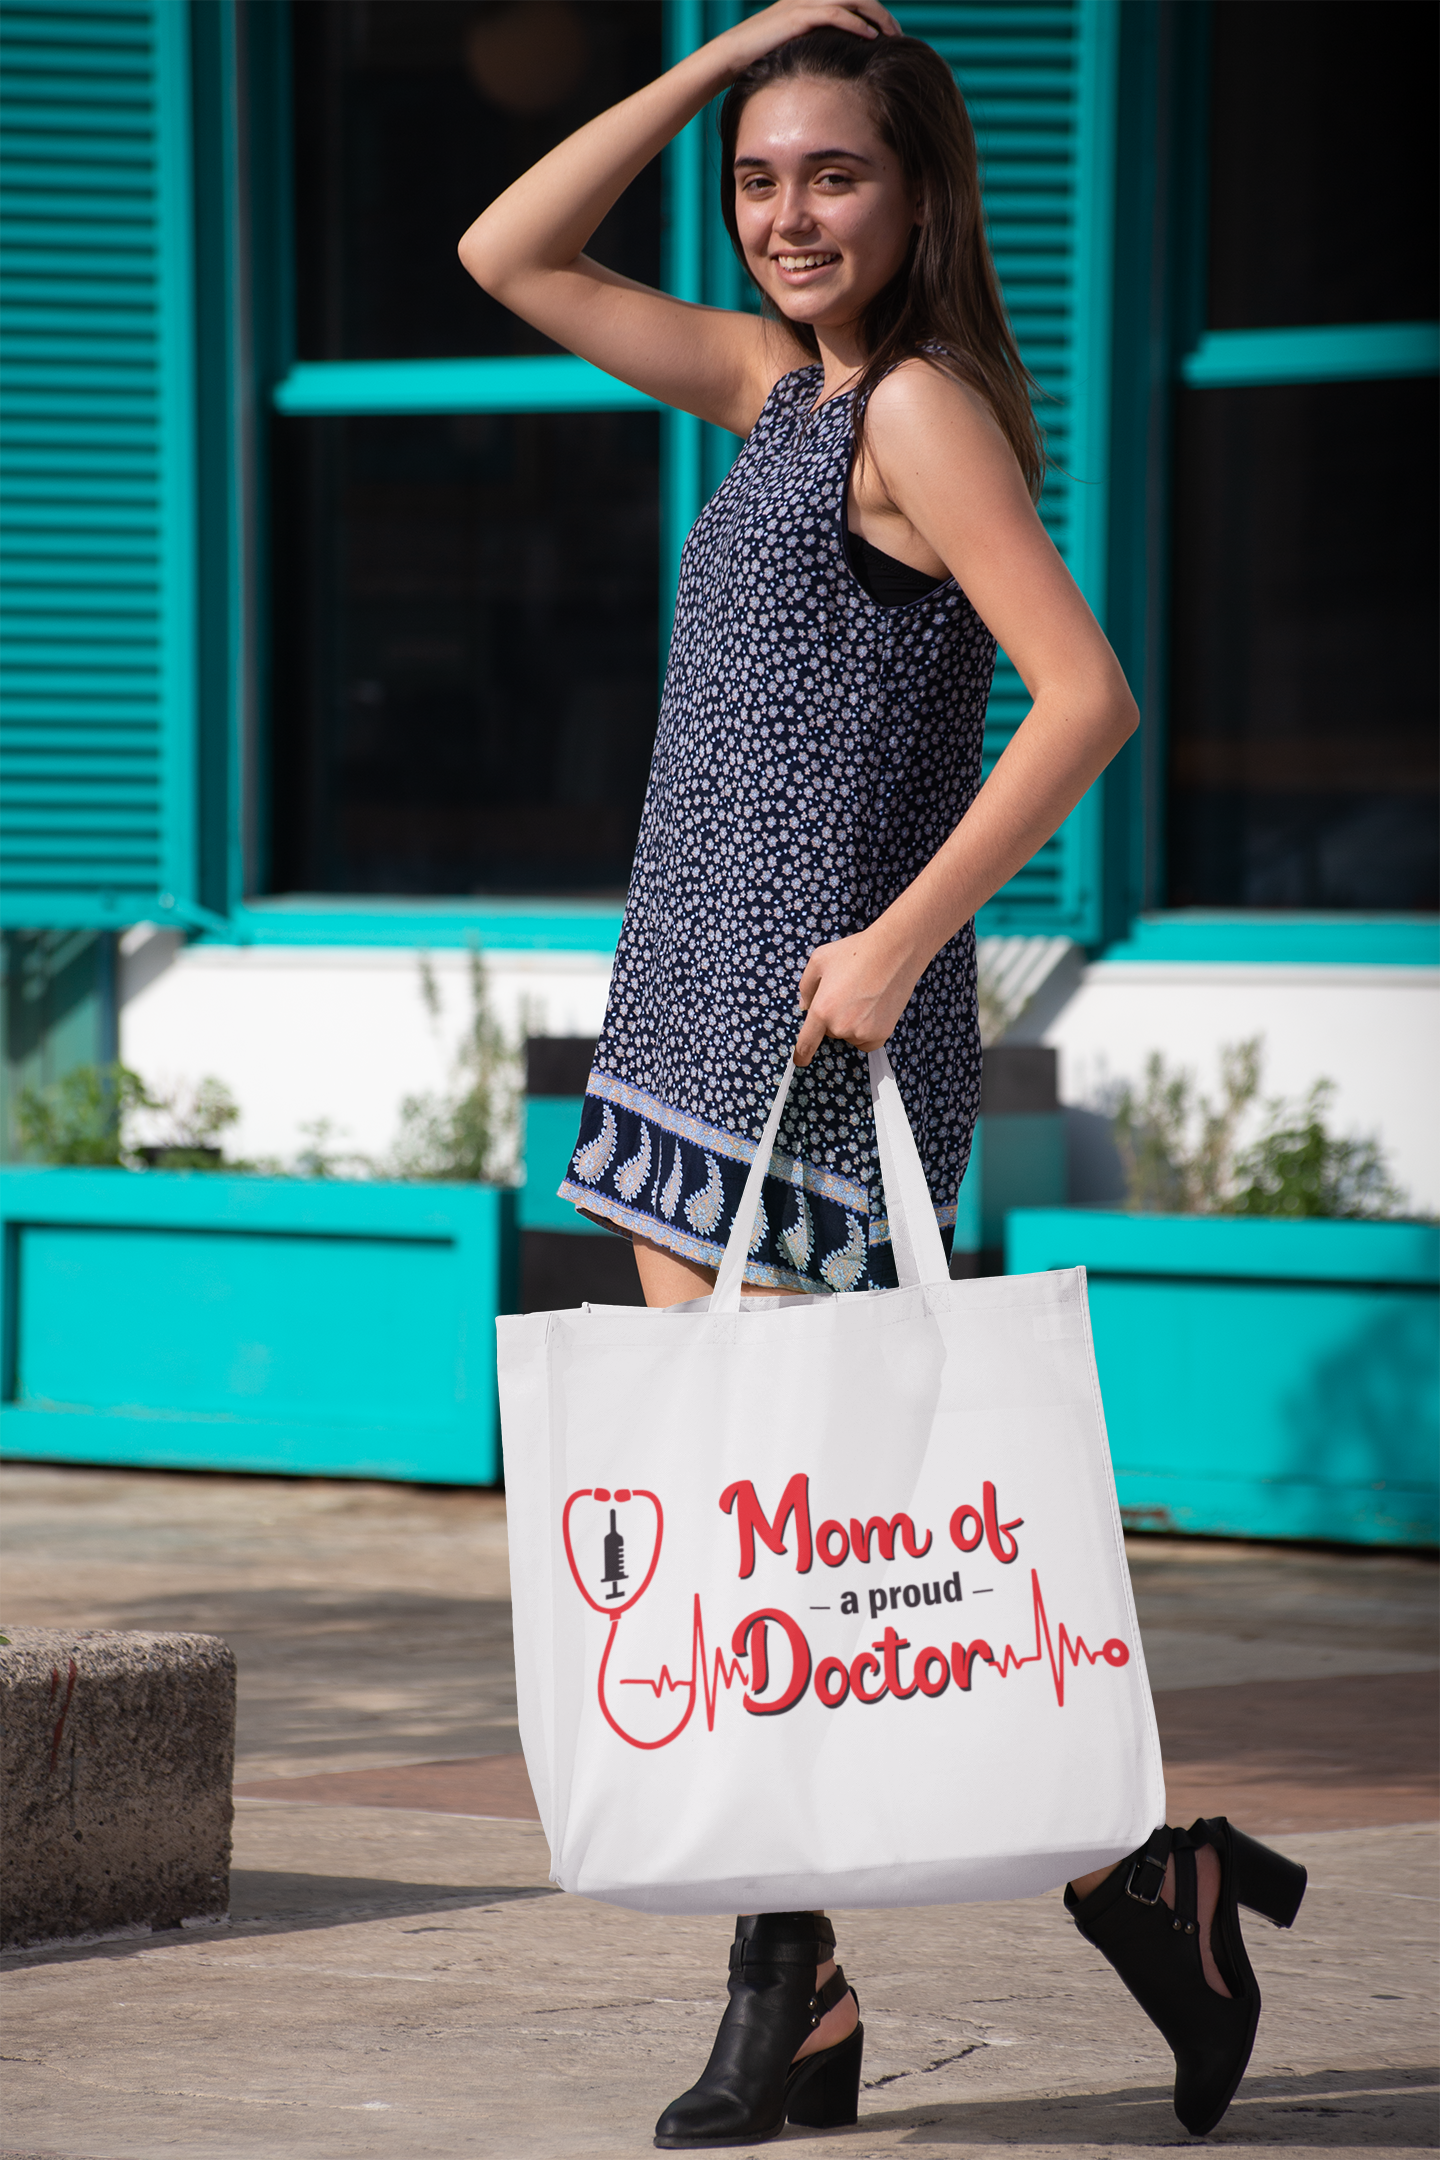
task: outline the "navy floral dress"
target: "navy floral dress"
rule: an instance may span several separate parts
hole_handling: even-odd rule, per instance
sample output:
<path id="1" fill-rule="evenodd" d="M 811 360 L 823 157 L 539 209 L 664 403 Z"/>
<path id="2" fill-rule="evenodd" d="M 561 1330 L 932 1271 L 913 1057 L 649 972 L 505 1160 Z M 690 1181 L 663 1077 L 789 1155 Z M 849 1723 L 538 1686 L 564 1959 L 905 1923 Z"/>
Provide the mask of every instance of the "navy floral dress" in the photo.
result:
<path id="1" fill-rule="evenodd" d="M 824 372 L 815 364 L 776 385 L 726 480 L 698 518 L 683 552 L 667 678 L 627 906 L 577 1145 L 560 1193 L 592 1218 L 710 1268 L 718 1265 L 751 1159 L 800 1022 L 797 987 L 814 947 L 867 927 L 915 877 L 948 837 L 980 787 L 982 731 L 996 644 L 952 578 L 910 604 L 881 606 L 857 582 L 845 554 L 844 512 L 853 448 L 852 398 L 842 394 L 815 408 Z M 863 1054 L 829 1039 L 794 1083 L 768 1176 L 746 1279 L 776 1289 L 850 1291 L 895 1281 Z M 980 1094 L 974 926 L 966 925 L 925 970 L 888 1046 L 942 1229 L 952 1225 Z"/>

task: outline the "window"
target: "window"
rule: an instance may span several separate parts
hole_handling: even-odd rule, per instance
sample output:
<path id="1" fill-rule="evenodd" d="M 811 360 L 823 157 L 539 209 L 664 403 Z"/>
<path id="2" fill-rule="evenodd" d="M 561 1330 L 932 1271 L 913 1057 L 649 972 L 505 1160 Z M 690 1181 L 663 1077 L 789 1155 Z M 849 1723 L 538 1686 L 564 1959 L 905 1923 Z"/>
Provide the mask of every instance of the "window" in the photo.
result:
<path id="1" fill-rule="evenodd" d="M 595 0 L 516 5 L 485 0 L 313 0 L 293 10 L 296 362 L 276 401 L 271 889 L 340 894 L 623 893 L 638 824 L 677 549 L 702 500 L 721 480 L 735 445 L 679 414 L 507 411 L 505 384 L 584 378 L 612 404 L 617 386 L 566 357 L 475 289 L 454 260 L 454 241 L 476 210 L 560 137 L 740 12 L 723 0 Z M 1113 9 L 1018 0 L 1006 10 L 918 4 L 904 18 L 950 60 L 971 103 L 982 145 L 993 242 L 1020 340 L 1050 395 L 1044 415 L 1057 459 L 1043 513 L 1086 591 L 1103 608 Z M 734 305 L 741 291 L 717 211 L 714 128 L 702 119 L 669 152 L 665 177 L 647 173 L 599 229 L 594 251 L 616 268 L 690 296 Z M 1099 803 L 1090 800 L 990 906 L 988 927 L 1096 933 Z M 987 727 L 987 764 L 997 756 L 1027 708 L 1021 684 L 1002 658 Z M 485 411 L 440 407 L 460 383 L 478 387 Z"/>
<path id="2" fill-rule="evenodd" d="M 1437 16 L 1423 6 L 1227 0 L 1212 11 L 1205 327 L 1178 396 L 1173 477 L 1167 888 L 1172 907 L 1421 911 L 1440 905 L 1440 853 L 1437 849 L 1436 460 L 1437 171 L 1433 97 Z"/>
<path id="3" fill-rule="evenodd" d="M 1212 17 L 1208 248 L 1208 326 L 1216 330 L 1433 321 L 1437 313 L 1437 205 L 1435 161 L 1436 16 L 1419 0 L 1219 0 Z"/>
<path id="4" fill-rule="evenodd" d="M 328 418 L 282 421 L 284 490 L 276 504 L 274 559 L 280 606 L 275 678 L 273 875 L 280 890 L 362 894 L 623 893 L 628 879 L 655 727 L 659 596 L 657 416 L 645 412 Z"/>
<path id="5" fill-rule="evenodd" d="M 302 360 L 341 360 L 555 353 L 558 348 L 476 287 L 457 260 L 455 244 L 476 213 L 561 139 L 656 75 L 662 66 L 660 0 L 545 0 L 545 5 L 513 6 L 501 0 L 306 0 L 292 9 L 296 346 Z M 627 191 L 596 233 L 590 252 L 613 269 L 651 284 L 660 283 L 660 174 L 653 164 Z"/>
<path id="6" fill-rule="evenodd" d="M 0 177 L 5 486 L 5 908 L 16 928 L 96 930 L 157 918 L 218 938 L 413 938 L 423 895 L 452 897 L 435 924 L 599 950 L 609 937 L 624 883 L 640 806 L 679 547 L 703 500 L 724 477 L 734 442 L 551 347 L 473 288 L 453 250 L 475 208 L 569 129 L 741 14 L 748 0 L 127 0 L 0 0 L 11 155 Z M 995 254 L 1021 346 L 1051 396 L 1044 415 L 1058 459 L 1042 512 L 1085 591 L 1104 612 L 1117 9 L 1105 0 L 912 0 L 901 16 L 954 66 L 977 122 Z M 734 305 L 742 286 L 717 214 L 714 128 L 702 117 L 628 193 L 596 237 L 602 259 L 689 298 Z M 987 928 L 1098 936 L 1102 810 L 1095 792 L 986 910 Z M 986 728 L 991 763 L 1025 709 L 1018 680 L 1002 665 Z M 501 895 L 550 894 L 550 907 L 488 905 Z"/>
<path id="7" fill-rule="evenodd" d="M 623 893 L 633 852 L 655 721 L 660 600 L 658 415 L 622 412 L 404 412 L 280 417 L 273 426 L 274 669 L 270 880 L 276 889 L 341 894 Z M 479 290 L 457 262 L 456 241 L 476 212 L 559 139 L 660 70 L 659 0 L 564 0 L 520 8 L 458 0 L 314 0 L 293 10 L 297 344 L 301 362 L 429 361 L 555 354 L 557 348 Z M 651 284 L 660 280 L 660 178 L 652 170 L 627 193 L 591 243 L 599 260 Z"/>

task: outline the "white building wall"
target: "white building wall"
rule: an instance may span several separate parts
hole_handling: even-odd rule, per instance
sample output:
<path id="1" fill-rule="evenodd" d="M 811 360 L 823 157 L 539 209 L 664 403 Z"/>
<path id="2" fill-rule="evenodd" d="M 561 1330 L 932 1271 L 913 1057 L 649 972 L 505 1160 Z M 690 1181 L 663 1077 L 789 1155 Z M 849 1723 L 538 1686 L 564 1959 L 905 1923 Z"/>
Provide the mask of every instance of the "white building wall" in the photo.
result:
<path id="1" fill-rule="evenodd" d="M 417 953 L 408 949 L 185 945 L 173 932 L 143 930 L 128 932 L 121 945 L 118 992 L 121 1058 L 162 1093 L 212 1075 L 225 1083 L 240 1106 L 241 1120 L 225 1137 L 226 1154 L 291 1161 L 307 1144 L 306 1127 L 328 1120 L 330 1148 L 382 1159 L 397 1139 L 403 1098 L 446 1088 L 471 1012 L 469 958 L 464 951 L 438 950 L 428 955 L 441 1007 L 437 1021 L 426 1008 Z M 487 953 L 490 1008 L 513 1039 L 521 1032 L 522 1000 L 528 1002 L 530 1032 L 595 1035 L 602 1020 L 610 970 L 608 956 Z"/>
<path id="2" fill-rule="evenodd" d="M 1415 967 L 1347 967 L 1177 963 L 1080 963 L 1079 956 L 1052 977 L 1008 1039 L 1042 1041 L 1058 1049 L 1061 1100 L 1093 1113 L 1117 1080 L 1139 1081 L 1150 1052 L 1159 1050 L 1170 1066 L 1190 1068 L 1203 1092 L 1218 1094 L 1219 1050 L 1257 1036 L 1263 1043 L 1262 1094 L 1301 1097 L 1322 1077 L 1336 1084 L 1329 1122 L 1339 1135 L 1376 1135 L 1388 1157 L 1393 1178 L 1419 1210 L 1440 1212 L 1440 970 Z M 1084 1124 L 1079 1180 L 1100 1178 L 1098 1188 L 1072 1192 L 1075 1199 L 1112 1197 L 1093 1125 L 1086 1155 Z"/>
<path id="3" fill-rule="evenodd" d="M 1342 1133 L 1377 1135 L 1396 1179 L 1418 1209 L 1440 1211 L 1440 1089 L 1440 971 L 1420 968 L 1353 968 L 1084 962 L 1076 952 L 1049 976 L 1009 1039 L 1052 1043 L 1060 1053 L 1060 1092 L 1072 1114 L 1072 1198 L 1118 1198 L 1118 1173 L 1103 1112 L 1105 1092 L 1121 1079 L 1138 1080 L 1151 1050 L 1194 1072 L 1202 1089 L 1215 1090 L 1220 1046 L 1263 1036 L 1265 1093 L 1301 1096 L 1322 1076 L 1337 1084 L 1331 1122 Z M 382 1158 L 396 1140 L 403 1097 L 445 1087 L 469 1013 L 468 957 L 462 951 L 438 950 L 430 956 L 442 1008 L 437 1022 L 425 1008 L 417 953 L 403 949 L 184 945 L 173 933 L 140 929 L 122 941 L 119 989 L 122 1058 L 161 1090 L 213 1075 L 224 1081 L 242 1108 L 241 1124 L 227 1138 L 227 1153 L 292 1160 L 307 1143 L 306 1127 L 328 1120 L 331 1146 Z M 603 1016 L 610 962 L 602 955 L 485 952 L 493 1011 L 517 1035 L 525 1003 L 534 1033 L 595 1034 Z"/>

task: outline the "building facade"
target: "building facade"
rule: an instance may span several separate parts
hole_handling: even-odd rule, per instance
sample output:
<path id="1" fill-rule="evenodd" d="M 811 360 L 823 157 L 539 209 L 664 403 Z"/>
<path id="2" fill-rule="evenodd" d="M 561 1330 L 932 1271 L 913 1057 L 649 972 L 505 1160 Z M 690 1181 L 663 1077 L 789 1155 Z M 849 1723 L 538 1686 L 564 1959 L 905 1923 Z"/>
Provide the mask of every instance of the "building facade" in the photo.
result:
<path id="1" fill-rule="evenodd" d="M 549 145 L 736 16 L 736 0 L 4 0 L 0 7 L 0 270 L 3 274 L 5 1072 L 11 1088 L 117 1052 L 156 1086 L 218 1075 L 241 1103 L 238 1151 L 290 1159 L 322 1122 L 344 1148 L 383 1157 L 404 1098 L 442 1081 L 464 1016 L 469 948 L 482 945 L 501 1018 L 562 1035 L 598 1026 L 647 769 L 679 547 L 736 444 L 552 347 L 471 285 L 454 245 L 479 208 Z M 994 252 L 1023 353 L 1042 385 L 1053 464 L 1041 512 L 1136 688 L 1143 728 L 1058 834 L 982 914 L 982 937 L 1034 940 L 1014 1038 L 1056 1045 L 1072 1120 L 1071 1197 L 1115 1197 L 1102 1105 L 1155 1051 L 1210 1078 L 1222 1045 L 1262 1035 L 1268 1089 L 1293 1094 L 1331 1077 L 1341 1127 L 1378 1134 L 1416 1207 L 1440 1207 L 1440 1142 L 1430 1102 L 1439 1024 L 1434 486 L 1437 367 L 1434 10 L 1408 0 L 916 0 L 898 15 L 951 62 L 977 120 Z M 716 132 L 704 115 L 632 189 L 595 236 L 601 260 L 690 298 L 745 304 L 717 208 Z M 1002 660 L 986 726 L 991 760 L 1024 715 L 1020 682 Z"/>

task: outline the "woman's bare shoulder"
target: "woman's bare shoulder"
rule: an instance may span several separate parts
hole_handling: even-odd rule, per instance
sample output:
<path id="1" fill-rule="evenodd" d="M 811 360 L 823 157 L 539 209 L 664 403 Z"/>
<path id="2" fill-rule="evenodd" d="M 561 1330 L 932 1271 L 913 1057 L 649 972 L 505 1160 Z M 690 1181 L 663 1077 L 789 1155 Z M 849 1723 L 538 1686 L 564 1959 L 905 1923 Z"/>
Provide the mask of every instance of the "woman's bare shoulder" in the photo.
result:
<path id="1" fill-rule="evenodd" d="M 901 361 L 882 377 L 867 401 L 866 428 L 875 431 L 878 448 L 883 436 L 907 437 L 915 428 L 933 428 L 938 422 L 979 440 L 991 436 L 1003 444 L 1004 438 L 989 405 L 981 393 L 957 377 L 940 355 L 916 354 Z"/>

